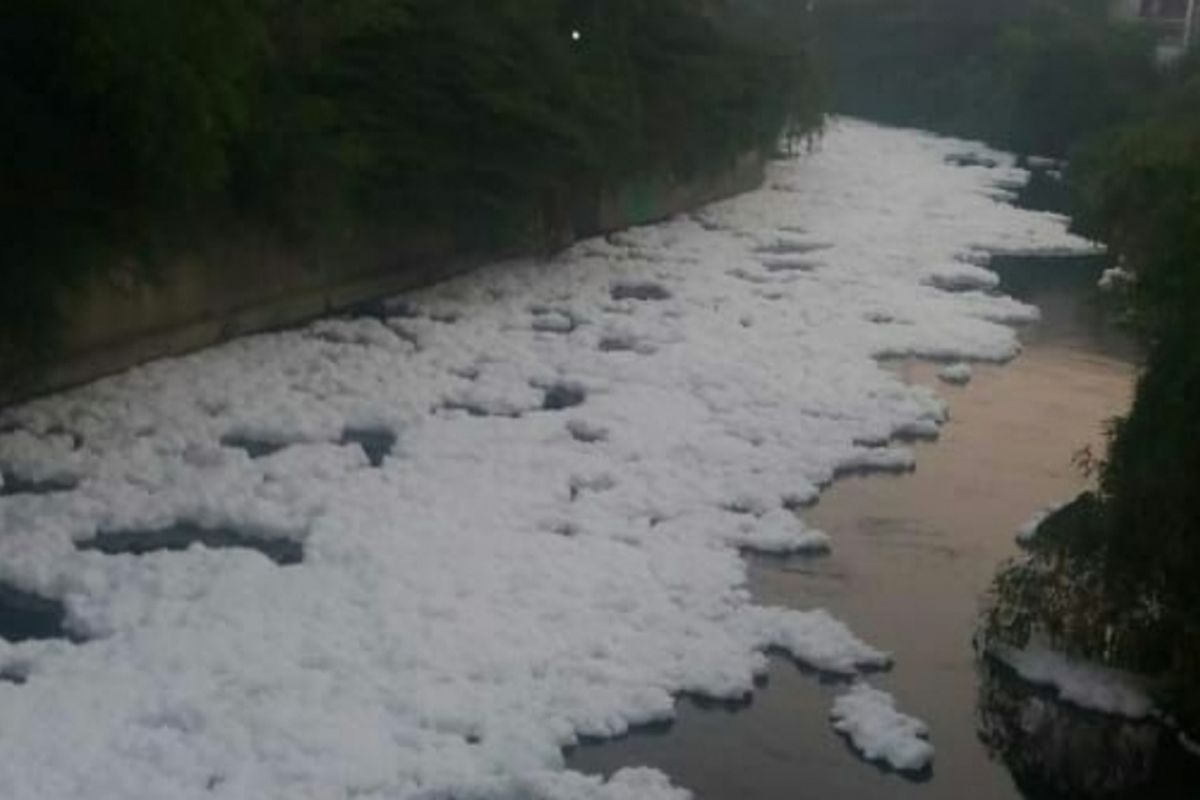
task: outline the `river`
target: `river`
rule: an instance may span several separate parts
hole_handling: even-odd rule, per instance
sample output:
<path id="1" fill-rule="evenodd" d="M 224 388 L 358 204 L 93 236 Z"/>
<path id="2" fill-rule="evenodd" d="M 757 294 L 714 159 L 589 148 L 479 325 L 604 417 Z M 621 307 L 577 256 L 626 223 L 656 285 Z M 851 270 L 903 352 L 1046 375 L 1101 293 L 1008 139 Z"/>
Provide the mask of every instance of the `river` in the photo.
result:
<path id="1" fill-rule="evenodd" d="M 837 119 L 815 151 L 771 164 L 764 188 L 661 223 L 579 243 L 550 261 L 497 262 L 455 280 L 303 328 L 249 337 L 0 411 L 0 795 L 6 799 L 214 797 L 484 797 L 508 800 L 682 800 L 685 786 L 703 797 L 1015 797 L 1014 782 L 979 740 L 974 710 L 982 693 L 988 737 L 1029 784 L 1040 768 L 1021 754 L 1057 753 L 1054 707 L 977 674 L 970 640 L 979 599 L 1025 518 L 1085 485 L 1070 459 L 1127 403 L 1134 358 L 1085 303 L 1096 265 L 1078 261 L 1012 262 L 1003 289 L 1043 305 L 1043 323 L 1024 330 L 1026 353 L 1008 366 L 979 366 L 965 388 L 937 383 L 935 367 L 907 356 L 999 364 L 1019 351 L 1012 325 L 1031 320 L 1033 309 L 991 290 L 994 276 L 973 265 L 981 251 L 1091 253 L 1061 220 L 1007 203 L 1026 173 L 979 144 Z M 928 723 L 936 753 L 931 772 L 913 781 L 863 763 L 827 721 L 849 679 L 877 684 L 864 717 L 876 722 L 889 704 Z M 912 475 L 841 480 L 796 516 L 832 477 L 867 468 L 906 470 Z M 687 695 L 754 699 L 749 708 L 703 710 Z M 580 746 L 657 720 L 667 735 L 633 734 L 604 747 Z M 940 433 L 939 443 L 891 446 L 890 436 Z M 830 556 L 748 557 L 746 551 L 800 553 L 828 547 Z M 1023 747 L 1027 721 L 1039 746 Z"/>
<path id="2" fill-rule="evenodd" d="M 1013 531 L 1039 509 L 1074 496 L 1090 484 L 1075 458 L 1085 448 L 1102 453 L 1106 421 L 1127 409 L 1136 370 L 1137 347 L 1108 317 L 1094 287 L 1104 260 L 1095 258 L 997 258 L 990 267 L 1001 275 L 1001 290 L 1040 307 L 1043 319 L 1021 331 L 1024 352 L 1009 365 L 975 367 L 973 380 L 961 389 L 938 381 L 936 363 L 904 361 L 894 365 L 907 381 L 935 387 L 950 402 L 951 418 L 937 442 L 918 443 L 917 470 L 900 476 L 858 476 L 839 481 L 826 491 L 807 519 L 833 535 L 835 546 L 827 558 L 753 559 L 750 583 L 759 601 L 802 608 L 820 605 L 896 654 L 898 667 L 875 682 L 902 699 L 905 709 L 929 723 L 937 752 L 933 770 L 909 780 L 864 763 L 830 728 L 826 713 L 840 685 L 816 680 L 776 658 L 767 682 L 749 705 L 727 705 L 684 699 L 674 725 L 643 730 L 620 741 L 576 749 L 569 760 L 573 769 L 606 774 L 629 763 L 654 765 L 702 798 L 913 798 L 995 800 L 1024 797 L 1118 796 L 1108 791 L 1130 777 L 1133 797 L 1151 781 L 1157 798 L 1188 791 L 1183 781 L 1198 774 L 1153 726 L 1131 726 L 1059 706 L 977 660 L 972 644 L 980 604 L 999 565 L 1018 553 Z M 1029 698 L 1054 715 L 1060 751 L 1021 760 L 1012 756 L 1034 746 L 996 733 L 1008 721 L 997 698 L 1007 699 L 1018 732 L 1030 727 L 1019 718 Z M 983 727 L 992 731 L 989 747 L 980 732 Z"/>

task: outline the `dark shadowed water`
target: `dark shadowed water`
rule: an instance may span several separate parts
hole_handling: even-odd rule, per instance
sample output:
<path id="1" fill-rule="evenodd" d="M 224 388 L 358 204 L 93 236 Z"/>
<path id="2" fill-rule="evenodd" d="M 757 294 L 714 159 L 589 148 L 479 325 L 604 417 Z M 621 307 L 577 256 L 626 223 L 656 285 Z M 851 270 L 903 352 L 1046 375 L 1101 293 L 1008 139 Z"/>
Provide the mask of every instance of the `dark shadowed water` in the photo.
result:
<path id="1" fill-rule="evenodd" d="M 1043 321 L 1021 332 L 1026 352 L 1009 366 L 977 366 L 971 384 L 960 388 L 938 383 L 934 365 L 909 362 L 898 366 L 908 381 L 935 385 L 950 404 L 952 417 L 938 442 L 917 444 L 918 466 L 913 474 L 838 481 L 805 516 L 833 536 L 833 553 L 821 558 L 757 559 L 751 564 L 751 585 L 760 602 L 802 608 L 825 607 L 869 641 L 895 652 L 896 668 L 869 680 L 894 694 L 901 709 L 929 722 L 936 751 L 933 773 L 916 782 L 863 763 L 829 727 L 828 712 L 839 689 L 776 659 L 768 682 L 745 708 L 704 707 L 682 698 L 675 724 L 574 751 L 568 757 L 572 768 L 602 775 L 633 764 L 655 766 L 704 799 L 897 798 L 1000 800 L 1081 797 L 1200 797 L 1200 764 L 1188 763 L 1171 736 L 1152 726 L 1131 726 L 1062 706 L 1011 677 L 977 662 L 971 643 L 980 602 L 1000 563 L 1017 553 L 1013 531 L 1041 507 L 1074 496 L 1088 484 L 1072 459 L 1085 446 L 1101 451 L 1106 421 L 1125 410 L 1131 394 L 1136 349 L 1107 321 L 1093 290 L 1102 264 L 1098 259 L 1003 258 L 996 263 L 1005 291 L 1042 307 Z"/>

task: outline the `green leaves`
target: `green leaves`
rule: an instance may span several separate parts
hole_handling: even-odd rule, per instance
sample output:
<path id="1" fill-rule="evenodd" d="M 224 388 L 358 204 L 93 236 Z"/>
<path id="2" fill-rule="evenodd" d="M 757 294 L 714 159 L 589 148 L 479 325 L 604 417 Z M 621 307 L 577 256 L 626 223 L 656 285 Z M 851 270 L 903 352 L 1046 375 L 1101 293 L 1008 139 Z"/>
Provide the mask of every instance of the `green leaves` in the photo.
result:
<path id="1" fill-rule="evenodd" d="M 230 171 L 229 146 L 247 128 L 266 37 L 254 4 L 239 0 L 95 0 L 83 4 L 66 0 L 12 0 L 0 9 L 0 105 L 5 117 L 0 136 L 0 283 L 0 364 L 20 360 L 51 343 L 60 318 L 56 300 L 63 290 L 125 255 L 146 249 L 172 221 L 223 192 Z"/>
<path id="2" fill-rule="evenodd" d="M 1022 0 L 1004 3 L 974 2 L 967 0 L 842 0 L 821 5 L 823 32 L 835 77 L 839 105 L 850 112 L 987 140 L 1030 154 L 1064 156 L 1088 135 L 1137 114 L 1144 97 L 1156 87 L 1152 40 L 1142 32 L 1112 21 L 1102 0 Z"/>
<path id="3" fill-rule="evenodd" d="M 453 0 L 12 0 L 0 7 L 0 143 L 7 157 L 0 164 L 0 365 L 8 352 L 27 351 L 57 326 L 55 298 L 67 287 L 114 261 L 139 261 L 222 235 L 213 220 L 230 220 L 310 243 L 375 226 L 453 233 L 462 247 L 493 247 L 534 239 L 561 239 L 576 206 L 628 178 L 721 168 L 744 149 L 771 144 L 791 119 L 804 131 L 819 122 L 819 104 L 807 58 L 803 20 L 786 0 Z"/>
<path id="4" fill-rule="evenodd" d="M 400 208 L 413 209 L 412 223 L 451 225 L 464 234 L 485 229 L 522 236 L 548 217 L 565 218 L 572 195 L 633 176 L 720 168 L 740 151 L 774 141 L 790 117 L 812 126 L 819 120 L 819 96 L 798 84 L 811 82 L 801 31 L 793 26 L 786 47 L 779 42 L 781 7 L 773 0 L 753 4 L 757 29 L 745 23 L 747 13 L 689 0 L 464 0 L 455 3 L 409 0 L 389 25 L 347 27 L 321 41 L 320 59 L 285 58 L 272 85 L 282 107 L 323 109 L 304 123 L 303 148 L 257 145 L 246 148 L 251 165 L 256 153 L 280 152 L 301 171 L 317 165 L 333 177 L 323 184 L 343 187 L 329 201 L 349 208 L 350 215 Z M 321 7 L 310 2 L 291 12 L 287 30 L 328 29 L 296 19 Z M 250 170 L 257 174 L 288 174 L 287 166 Z M 277 134 L 266 124 L 257 132 L 267 143 Z M 765 31 L 776 38 L 766 47 Z"/>

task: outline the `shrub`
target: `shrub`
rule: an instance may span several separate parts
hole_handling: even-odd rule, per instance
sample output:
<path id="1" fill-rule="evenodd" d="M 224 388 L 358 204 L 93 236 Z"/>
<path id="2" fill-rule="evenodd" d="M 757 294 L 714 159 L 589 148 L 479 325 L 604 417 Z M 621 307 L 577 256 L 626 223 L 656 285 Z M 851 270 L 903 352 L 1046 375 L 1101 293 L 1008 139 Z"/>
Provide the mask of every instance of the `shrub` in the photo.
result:
<path id="1" fill-rule="evenodd" d="M 43 356 L 61 322 L 63 290 L 116 262 L 151 267 L 160 257 L 217 237 L 235 223 L 307 243 L 353 235 L 365 225 L 450 230 L 462 246 L 491 248 L 532 237 L 555 239 L 569 223 L 574 197 L 635 174 L 687 175 L 724 168 L 740 151 L 772 145 L 783 130 L 801 134 L 820 123 L 819 94 L 806 50 L 806 15 L 782 0 L 316 0 L 94 0 L 13 0 L 0 11 L 0 102 L 7 114 L 0 138 L 8 156 L 0 168 L 0 267 L 5 288 L 0 304 L 0 368 Z"/>
<path id="2" fill-rule="evenodd" d="M 1145 120 L 1112 131 L 1094 141 L 1071 167 L 1078 207 L 1077 224 L 1084 232 L 1108 242 L 1111 250 L 1137 276 L 1130 296 L 1137 328 L 1149 351 L 1130 413 L 1115 423 L 1100 471 L 1099 492 L 1054 515 L 1038 538 L 1033 558 L 1003 572 L 996 585 L 1000 602 L 988 621 L 993 632 L 1022 641 L 1034 629 L 1048 633 L 1066 648 L 1119 665 L 1163 675 L 1170 704 L 1193 730 L 1200 729 L 1200 582 L 1200 436 L 1200 205 L 1200 118 L 1195 101 L 1199 87 L 1197 65 L 1189 64 L 1178 74 Z"/>
<path id="3" fill-rule="evenodd" d="M 821 37 L 834 79 L 834 104 L 838 110 L 901 124 L 919 126 L 987 140 L 1021 152 L 1063 156 L 1085 137 L 1136 112 L 1141 101 L 1156 83 L 1152 41 L 1146 32 L 1129 25 L 1110 21 L 1104 0 L 1023 0 L 1001 3 L 954 0 L 832 0 L 822 6 Z"/>

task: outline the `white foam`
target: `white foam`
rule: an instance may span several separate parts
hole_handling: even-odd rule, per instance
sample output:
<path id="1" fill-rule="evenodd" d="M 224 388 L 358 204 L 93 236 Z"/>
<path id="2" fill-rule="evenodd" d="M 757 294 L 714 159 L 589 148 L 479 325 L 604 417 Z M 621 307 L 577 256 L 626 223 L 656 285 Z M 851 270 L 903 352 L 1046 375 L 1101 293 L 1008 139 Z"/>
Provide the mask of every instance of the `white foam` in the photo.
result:
<path id="1" fill-rule="evenodd" d="M 1109 292 L 1124 288 L 1129 286 L 1135 282 L 1136 278 L 1135 274 L 1119 266 L 1105 269 L 1102 273 L 1097 283 L 1098 288 L 1103 291 Z"/>
<path id="2" fill-rule="evenodd" d="M 941 367 L 938 373 L 938 377 L 945 382 L 954 385 L 964 385 L 970 382 L 973 375 L 972 367 L 968 364 L 960 362 Z"/>
<path id="3" fill-rule="evenodd" d="M 890 694 L 874 688 L 863 682 L 858 682 L 836 698 L 831 713 L 833 727 L 848 738 L 853 747 L 868 760 L 882 762 L 899 771 L 916 772 L 927 768 L 933 760 L 935 748 L 928 742 L 929 728 L 920 720 L 896 711 L 894 698 Z"/>
<path id="4" fill-rule="evenodd" d="M 393 319 L 319 322 L 305 329 L 243 338 L 187 357 L 164 361 L 0 413 L 0 470 L 23 479 L 70 475 L 75 491 L 0 497 L 0 580 L 65 601 L 69 627 L 89 642 L 0 644 L 0 661 L 28 664 L 28 683 L 0 685 L 0 792 L 7 799 L 173 800 L 194 797 L 457 796 L 579 798 L 677 796 L 657 775 L 633 771 L 603 783 L 564 771 L 562 749 L 582 735 L 609 736 L 673 714 L 673 692 L 735 697 L 751 692 L 772 646 L 815 668 L 850 675 L 889 658 L 822 611 L 761 608 L 748 595 L 740 549 L 801 550 L 838 545 L 791 514 L 840 470 L 911 468 L 912 452 L 878 445 L 901 433 L 935 434 L 946 408 L 930 390 L 907 385 L 875 359 L 886 354 L 1001 361 L 1019 351 L 1014 331 L 1002 324 L 1036 312 L 1005 298 L 976 291 L 948 292 L 926 285 L 929 268 L 988 250 L 1079 251 L 1091 246 L 1067 233 L 1061 217 L 1022 211 L 987 197 L 995 181 L 1020 178 L 1009 156 L 984 150 L 995 169 L 959 169 L 944 162 L 963 142 L 840 119 L 813 155 L 771 165 L 767 188 L 664 223 L 580 243 L 550 263 L 534 259 L 500 263 L 391 304 Z M 254 550 L 193 550 L 134 557 L 75 551 L 73 543 L 103 531 L 156 530 L 178 523 L 290 537 L 305 544 L 305 563 L 282 569 Z M 398 443 L 378 469 L 345 434 L 364 429 L 391 431 Z M 289 447 L 264 458 L 220 443 L 230 434 Z M 572 395 L 573 408 L 543 410 L 554 391 Z M 780 269 L 780 258 L 802 251 L 805 269 Z"/>
<path id="5" fill-rule="evenodd" d="M 1036 512 L 1016 530 L 1016 540 L 1022 544 L 1028 544 L 1034 540 L 1042 524 L 1051 516 L 1073 501 L 1068 500 L 1050 505 Z"/>
<path id="6" fill-rule="evenodd" d="M 1069 656 L 1039 643 L 1033 643 L 1022 649 L 1015 648 L 993 643 L 988 646 L 988 652 L 1014 670 L 1027 681 L 1053 688 L 1062 700 L 1082 708 L 1134 719 L 1140 719 L 1154 713 L 1154 704 L 1150 697 L 1147 680 L 1133 674 Z"/>

